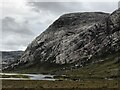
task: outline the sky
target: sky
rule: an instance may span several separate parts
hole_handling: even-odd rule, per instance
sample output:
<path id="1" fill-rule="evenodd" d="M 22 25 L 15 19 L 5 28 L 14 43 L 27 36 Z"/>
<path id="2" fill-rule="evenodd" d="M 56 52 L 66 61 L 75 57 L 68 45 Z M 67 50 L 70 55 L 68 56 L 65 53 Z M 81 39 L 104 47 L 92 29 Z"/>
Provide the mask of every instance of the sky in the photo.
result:
<path id="1" fill-rule="evenodd" d="M 50 25 L 57 19 L 62 15 L 67 13 L 80 12 L 102 12 L 110 13 L 117 9 L 118 7 L 118 2 L 119 0 L 79 0 L 66 0 L 66 2 L 61 0 L 57 1 L 57 2 L 54 0 L 47 0 L 43 2 L 42 0 L 41 1 L 35 0 L 2 0 L 4 1 L 0 1 L 0 24 L 1 22 L 0 29 L 0 43 L 1 41 L 0 47 L 0 51 L 12 51 L 21 50 L 25 50 L 28 45 L 29 44 L 39 35 L 48 28 L 49 24 Z"/>

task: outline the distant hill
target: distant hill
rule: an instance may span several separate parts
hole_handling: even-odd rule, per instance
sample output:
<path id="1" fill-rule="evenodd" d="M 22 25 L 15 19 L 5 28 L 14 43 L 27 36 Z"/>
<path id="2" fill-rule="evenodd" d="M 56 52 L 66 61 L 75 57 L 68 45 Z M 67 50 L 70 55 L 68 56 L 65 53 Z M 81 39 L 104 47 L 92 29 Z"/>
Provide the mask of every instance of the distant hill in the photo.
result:
<path id="1" fill-rule="evenodd" d="M 0 51 L 1 54 L 2 52 L 2 64 L 3 68 L 13 63 L 13 62 L 17 62 L 19 60 L 23 53 L 23 51 Z"/>

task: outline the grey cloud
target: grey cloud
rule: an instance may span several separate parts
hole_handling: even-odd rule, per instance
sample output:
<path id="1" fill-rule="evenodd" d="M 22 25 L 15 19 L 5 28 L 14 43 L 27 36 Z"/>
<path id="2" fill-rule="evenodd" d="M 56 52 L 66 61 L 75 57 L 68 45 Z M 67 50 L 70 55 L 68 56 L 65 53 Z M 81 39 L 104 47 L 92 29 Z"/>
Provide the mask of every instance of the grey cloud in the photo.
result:
<path id="1" fill-rule="evenodd" d="M 33 39 L 34 35 L 35 36 L 34 34 L 30 29 L 28 25 L 27 26 L 28 21 L 22 22 L 17 22 L 14 18 L 10 17 L 5 17 L 7 18 L 2 19 L 2 49 L 5 50 L 18 50 L 19 48 L 23 49 L 22 48 L 27 46 Z"/>
<path id="2" fill-rule="evenodd" d="M 10 17 L 4 17 L 6 18 L 2 19 L 2 27 L 3 33 L 7 33 L 5 32 L 9 33 L 7 32 L 12 33 L 20 33 L 18 34 L 22 33 L 21 34 L 29 35 L 33 35 L 33 32 L 29 30 L 28 25 L 27 27 L 27 22 L 26 21 L 22 23 L 20 23 L 16 22 L 14 18 Z"/>
<path id="3" fill-rule="evenodd" d="M 2 42 L 3 46 L 2 45 L 3 49 L 8 50 L 15 50 L 22 49 L 22 48 L 27 46 L 31 41 L 33 38 L 34 37 L 22 37 L 18 34 L 16 35 L 9 35 L 8 37 L 4 38 L 3 39 L 3 44 Z"/>
<path id="4" fill-rule="evenodd" d="M 100 11 L 111 12 L 115 10 L 116 8 L 117 10 L 117 2 L 28 2 L 29 4 L 27 5 L 30 5 L 34 10 L 38 12 L 42 11 L 45 12 L 49 11 L 50 13 L 57 14 L 57 15 L 63 13 L 72 12 L 91 11 Z M 85 4 L 86 3 L 88 4 Z"/>
<path id="5" fill-rule="evenodd" d="M 48 11 L 49 13 L 49 11 L 55 14 L 60 13 L 67 11 L 71 11 L 71 9 L 69 9 L 66 5 L 67 3 L 58 2 L 60 3 L 56 2 L 29 2 L 29 5 L 32 6 L 35 11 L 39 11 L 40 13 L 41 10 L 45 12 Z"/>
<path id="6" fill-rule="evenodd" d="M 93 2 L 89 3 L 91 7 L 91 10 L 96 11 L 94 10 L 98 11 L 99 9 L 99 11 L 108 12 L 112 12 L 118 8 L 118 3 L 116 2 Z"/>

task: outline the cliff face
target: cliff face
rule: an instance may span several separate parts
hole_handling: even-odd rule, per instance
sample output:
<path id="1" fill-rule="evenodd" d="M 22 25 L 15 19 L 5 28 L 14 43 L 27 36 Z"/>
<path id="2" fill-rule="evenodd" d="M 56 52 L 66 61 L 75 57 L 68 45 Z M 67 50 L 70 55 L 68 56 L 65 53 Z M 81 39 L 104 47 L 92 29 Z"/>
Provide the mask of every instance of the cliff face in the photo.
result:
<path id="1" fill-rule="evenodd" d="M 17 64 L 18 65 L 22 63 L 24 65 L 28 67 L 31 65 L 38 64 L 38 65 L 43 62 L 59 64 L 64 64 L 75 63 L 78 65 L 83 65 L 89 62 L 93 62 L 93 59 L 99 61 L 101 58 L 106 57 L 109 55 L 111 55 L 120 51 L 120 9 L 118 10 L 117 10 L 111 14 L 104 13 L 100 12 L 94 12 L 76 13 L 66 14 L 62 16 L 58 19 L 51 25 L 50 24 L 49 28 L 40 35 L 28 46 L 20 60 Z"/>

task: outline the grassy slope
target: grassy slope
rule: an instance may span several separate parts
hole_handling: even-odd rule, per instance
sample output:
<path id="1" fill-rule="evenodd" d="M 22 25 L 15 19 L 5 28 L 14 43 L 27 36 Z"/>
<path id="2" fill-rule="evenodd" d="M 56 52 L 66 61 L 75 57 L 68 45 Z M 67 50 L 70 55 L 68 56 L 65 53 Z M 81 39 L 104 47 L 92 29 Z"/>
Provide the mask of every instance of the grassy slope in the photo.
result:
<path id="1" fill-rule="evenodd" d="M 103 79 L 107 78 L 110 79 L 108 78 L 116 79 L 116 80 L 120 78 L 119 71 L 120 66 L 119 63 L 118 59 L 117 59 L 112 58 L 108 59 L 104 61 L 94 64 L 91 64 L 85 67 L 84 67 L 78 69 L 68 70 L 64 71 L 64 73 L 67 77 L 68 79 L 69 77 L 72 78 L 70 77 L 75 78 L 78 79 L 76 78 L 80 79 L 78 78 L 82 79 Z"/>

